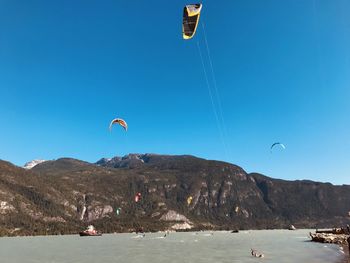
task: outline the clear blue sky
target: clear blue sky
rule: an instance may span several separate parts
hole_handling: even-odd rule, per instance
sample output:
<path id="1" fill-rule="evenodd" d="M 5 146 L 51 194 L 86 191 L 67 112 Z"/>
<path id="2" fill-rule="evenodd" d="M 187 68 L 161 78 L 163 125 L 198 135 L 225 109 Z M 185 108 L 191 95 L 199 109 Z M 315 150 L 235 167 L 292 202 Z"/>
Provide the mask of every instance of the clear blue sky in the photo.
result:
<path id="1" fill-rule="evenodd" d="M 350 2 L 346 0 L 250 0 L 204 1 L 201 20 L 205 25 L 221 105 L 215 100 L 215 108 L 223 117 L 225 125 L 221 136 L 209 95 L 197 45 L 206 53 L 203 31 L 201 25 L 194 39 L 187 41 L 182 40 L 181 31 L 182 9 L 187 2 L 182 0 L 170 1 L 159 0 L 141 1 L 114 0 L 94 1 L 0 0 L 0 158 L 21 165 L 34 158 L 53 159 L 61 157 L 71 157 L 93 162 L 101 158 L 134 153 L 188 154 L 235 163 L 249 172 L 260 172 L 273 177 L 288 179 L 309 179 L 350 185 Z M 122 117 L 129 123 L 128 133 L 117 127 L 110 133 L 107 127 L 113 117 Z M 269 147 L 276 140 L 286 144 L 286 151 L 277 149 L 271 155 Z M 208 57 L 203 57 L 209 78 L 211 74 Z M 215 88 L 210 78 L 212 93 Z"/>

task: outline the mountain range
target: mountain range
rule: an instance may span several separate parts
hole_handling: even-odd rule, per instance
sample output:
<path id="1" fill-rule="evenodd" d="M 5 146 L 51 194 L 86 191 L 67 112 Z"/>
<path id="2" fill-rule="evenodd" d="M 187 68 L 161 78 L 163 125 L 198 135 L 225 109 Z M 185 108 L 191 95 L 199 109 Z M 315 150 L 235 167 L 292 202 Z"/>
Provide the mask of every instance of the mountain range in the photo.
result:
<path id="1" fill-rule="evenodd" d="M 205 229 L 260 229 L 287 228 L 292 224 L 298 228 L 312 228 L 342 226 L 350 223 L 350 185 L 341 186 L 305 180 L 289 181 L 271 178 L 257 173 L 247 173 L 239 166 L 219 161 L 207 160 L 188 155 L 130 154 L 124 157 L 104 158 L 95 163 L 91 163 L 69 158 L 37 162 L 30 168 L 25 169 L 4 161 L 0 162 L 0 235 L 31 235 L 76 233 L 88 225 L 93 224 L 103 232 L 155 231 L 171 229 L 183 231 Z M 141 197 L 135 202 L 136 193 Z"/>

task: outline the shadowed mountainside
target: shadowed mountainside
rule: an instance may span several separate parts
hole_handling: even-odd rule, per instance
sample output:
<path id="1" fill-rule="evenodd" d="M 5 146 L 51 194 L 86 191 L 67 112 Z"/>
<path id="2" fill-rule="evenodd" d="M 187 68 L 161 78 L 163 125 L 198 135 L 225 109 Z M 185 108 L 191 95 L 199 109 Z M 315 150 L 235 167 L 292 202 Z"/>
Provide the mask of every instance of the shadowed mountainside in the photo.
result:
<path id="1" fill-rule="evenodd" d="M 227 163 L 202 159 L 187 155 L 179 156 L 171 156 L 151 154 L 132 154 L 122 157 L 102 159 L 95 164 L 67 158 L 43 162 L 28 170 L 17 167 L 7 162 L 0 161 L 0 214 L 1 222 L 0 231 L 1 235 L 76 233 L 83 227 L 92 223 L 104 232 L 127 232 L 139 229 L 154 231 L 172 228 L 177 229 L 214 229 L 285 228 L 292 224 L 298 227 L 325 227 L 350 223 L 348 215 L 350 208 L 350 186 L 335 186 L 329 183 L 321 183 L 309 181 L 288 181 L 270 178 L 256 173 L 248 174 L 240 167 Z M 139 191 L 142 199 L 136 203 L 133 198 Z M 191 195 L 192 201 L 188 205 L 187 200 Z M 120 208 L 120 215 L 116 214 L 116 208 Z"/>

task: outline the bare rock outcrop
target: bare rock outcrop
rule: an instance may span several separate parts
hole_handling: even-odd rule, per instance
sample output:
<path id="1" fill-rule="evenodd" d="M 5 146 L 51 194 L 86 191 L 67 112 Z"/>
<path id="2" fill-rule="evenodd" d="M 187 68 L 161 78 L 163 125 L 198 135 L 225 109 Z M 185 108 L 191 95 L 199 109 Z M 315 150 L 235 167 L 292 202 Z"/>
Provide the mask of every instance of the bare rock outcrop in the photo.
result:
<path id="1" fill-rule="evenodd" d="M 1 201 L 0 204 L 0 214 L 6 214 L 15 210 L 15 207 L 10 204 L 9 203 L 5 201 Z"/>
<path id="2" fill-rule="evenodd" d="M 310 233 L 310 238 L 311 236 L 312 241 L 316 242 L 325 243 L 329 243 L 345 245 L 347 244 L 347 241 L 348 235 L 344 234 L 340 234 L 324 233 Z"/>
<path id="3" fill-rule="evenodd" d="M 193 226 L 190 224 L 186 222 L 182 223 L 180 223 L 174 224 L 172 227 L 171 225 L 171 229 L 176 230 L 184 230 L 191 229 Z"/>
<path id="4" fill-rule="evenodd" d="M 160 220 L 167 221 L 177 221 L 190 222 L 185 216 L 180 214 L 173 210 L 169 210 L 167 213 L 163 214 L 161 218 L 160 219 Z"/>
<path id="5" fill-rule="evenodd" d="M 105 217 L 108 214 L 113 212 L 113 210 L 112 206 L 108 205 L 102 205 L 93 207 L 92 206 L 88 207 L 88 213 L 87 211 L 88 216 L 87 220 L 90 221 L 92 221 L 101 218 Z"/>

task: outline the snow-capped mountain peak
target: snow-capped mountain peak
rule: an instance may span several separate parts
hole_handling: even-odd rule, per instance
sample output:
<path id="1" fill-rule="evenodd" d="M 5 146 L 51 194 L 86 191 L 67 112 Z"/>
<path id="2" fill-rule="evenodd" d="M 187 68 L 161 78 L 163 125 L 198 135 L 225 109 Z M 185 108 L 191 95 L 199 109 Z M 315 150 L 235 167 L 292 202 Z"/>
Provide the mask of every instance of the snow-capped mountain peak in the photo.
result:
<path id="1" fill-rule="evenodd" d="M 37 159 L 36 160 L 32 160 L 32 161 L 26 163 L 23 167 L 23 168 L 27 169 L 31 169 L 35 166 L 41 163 L 45 162 L 45 160 Z"/>

